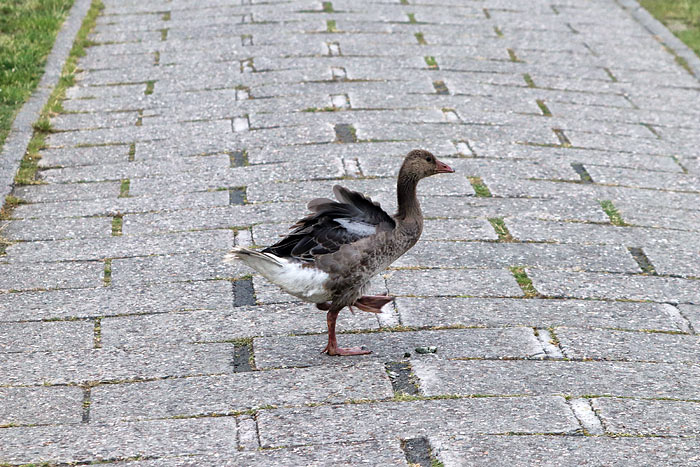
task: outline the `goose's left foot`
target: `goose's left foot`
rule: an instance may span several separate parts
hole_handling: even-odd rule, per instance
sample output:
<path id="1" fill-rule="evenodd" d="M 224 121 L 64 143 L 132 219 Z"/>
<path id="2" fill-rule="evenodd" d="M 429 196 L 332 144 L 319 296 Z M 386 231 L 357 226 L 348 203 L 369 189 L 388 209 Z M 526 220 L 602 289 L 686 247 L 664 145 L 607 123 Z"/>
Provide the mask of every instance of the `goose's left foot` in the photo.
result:
<path id="1" fill-rule="evenodd" d="M 326 353 L 331 356 L 336 356 L 334 355 L 342 356 L 363 355 L 372 353 L 371 351 L 362 347 L 344 348 L 338 348 L 337 343 L 335 329 L 336 320 L 339 313 L 339 311 L 334 311 L 332 310 L 327 312 L 328 338 L 328 343 L 321 353 Z"/>

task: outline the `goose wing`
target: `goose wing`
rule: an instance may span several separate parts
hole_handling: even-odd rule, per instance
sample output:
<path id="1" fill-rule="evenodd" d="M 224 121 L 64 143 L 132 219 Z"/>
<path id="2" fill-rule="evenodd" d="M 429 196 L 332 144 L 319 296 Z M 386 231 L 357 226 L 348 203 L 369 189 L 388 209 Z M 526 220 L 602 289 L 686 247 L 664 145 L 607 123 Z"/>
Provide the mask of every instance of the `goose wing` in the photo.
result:
<path id="1" fill-rule="evenodd" d="M 336 185 L 333 190 L 337 201 L 324 198 L 316 198 L 307 205 L 313 213 L 300 220 L 291 227 L 292 231 L 277 243 L 262 251 L 278 256 L 294 258 L 306 262 L 313 261 L 316 256 L 333 253 L 339 250 L 342 245 L 351 244 L 361 239 L 383 232 L 393 230 L 397 225 L 388 213 L 382 209 L 380 205 L 358 192 Z"/>

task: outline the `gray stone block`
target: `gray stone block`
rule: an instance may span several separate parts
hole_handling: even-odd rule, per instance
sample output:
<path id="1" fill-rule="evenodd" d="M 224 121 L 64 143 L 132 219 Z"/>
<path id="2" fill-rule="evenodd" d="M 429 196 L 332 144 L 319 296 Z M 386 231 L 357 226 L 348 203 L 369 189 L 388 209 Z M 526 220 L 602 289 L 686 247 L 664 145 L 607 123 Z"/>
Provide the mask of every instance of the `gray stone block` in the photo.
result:
<path id="1" fill-rule="evenodd" d="M 102 262 L 73 261 L 57 263 L 0 263 L 0 291 L 22 291 L 38 289 L 56 289 L 90 287 L 101 286 L 104 266 Z"/>
<path id="2" fill-rule="evenodd" d="M 83 463 L 123 458 L 154 457 L 173 455 L 198 455 L 206 454 L 235 455 L 237 448 L 235 419 L 231 417 L 173 420 L 164 420 L 101 425 L 85 425 L 54 427 L 20 427 L 3 429 L 0 433 L 0 458 L 5 462 L 21 464 L 47 461 L 65 463 Z"/>
<path id="3" fill-rule="evenodd" d="M 521 297 L 523 293 L 510 272 L 505 269 L 437 269 L 433 270 L 399 270 L 386 273 L 387 285 L 390 293 L 396 295 L 419 296 L 496 296 Z"/>
<path id="4" fill-rule="evenodd" d="M 63 201 L 91 200 L 103 198 L 115 198 L 119 196 L 121 182 L 96 182 L 98 183 L 72 184 L 54 184 L 32 185 L 15 187 L 15 195 L 20 198 L 30 203 L 39 203 Z"/>
<path id="5" fill-rule="evenodd" d="M 0 393 L 3 403 L 0 407 L 0 426 L 17 425 L 62 424 L 76 424 L 82 422 L 83 402 L 83 389 L 76 387 L 45 387 L 39 388 L 17 387 L 2 387 Z"/>
<path id="6" fill-rule="evenodd" d="M 666 302 L 675 303 L 700 303 L 700 291 L 697 286 L 696 281 L 674 278 L 634 275 L 621 275 L 581 272 L 558 272 L 533 269 L 528 269 L 527 272 L 537 290 L 546 296 L 561 298 L 604 299 Z"/>
<path id="7" fill-rule="evenodd" d="M 201 309 L 224 310 L 229 309 L 233 300 L 231 283 L 223 281 L 206 281 L 189 283 L 144 285 L 140 284 L 133 287 L 112 287 L 86 288 L 38 292 L 26 292 L 6 294 L 0 302 L 0 321 L 19 321 L 80 318 L 157 313 Z"/>
<path id="8" fill-rule="evenodd" d="M 643 303 L 585 300 L 549 300 L 527 299 L 477 298 L 452 298 L 446 297 L 424 298 L 398 297 L 395 303 L 403 325 L 414 327 L 457 326 L 498 326 L 519 325 L 540 328 L 545 328 L 561 326 L 627 329 L 634 330 L 686 331 L 688 323 L 676 317 L 677 310 L 671 305 L 655 303 Z"/>
<path id="9" fill-rule="evenodd" d="M 393 390 L 382 363 L 369 362 L 355 366 L 340 366 L 248 372 L 231 375 L 198 377 L 138 383 L 100 386 L 91 390 L 90 420 L 97 423 L 136 419 L 162 418 L 229 413 L 264 406 L 300 406 L 316 403 L 341 403 L 356 399 L 383 399 L 393 397 Z"/>
<path id="10" fill-rule="evenodd" d="M 91 217 L 89 218 L 63 218 L 53 219 L 49 224 L 43 219 L 13 220 L 4 227 L 0 227 L 0 231 L 4 237 L 10 240 L 25 241 L 42 241 L 83 238 L 104 238 L 112 236 L 112 217 Z"/>
<path id="11" fill-rule="evenodd" d="M 425 331 L 387 332 L 360 334 L 343 334 L 338 337 L 339 345 L 349 347 L 366 345 L 373 353 L 367 356 L 353 357 L 353 360 L 362 361 L 377 359 L 384 361 L 398 361 L 415 354 L 417 347 L 437 347 L 437 355 L 447 358 L 527 358 L 542 354 L 542 348 L 531 328 L 519 327 L 510 328 L 468 329 Z M 254 339 L 254 348 L 256 352 L 256 365 L 260 368 L 275 368 L 293 366 L 311 366 L 343 363 L 348 358 L 332 357 L 318 353 L 325 345 L 327 341 L 326 335 L 289 337 L 263 337 Z M 339 330 L 343 330 L 341 321 Z"/>
<path id="12" fill-rule="evenodd" d="M 621 246 L 591 246 L 573 245 L 476 242 L 430 241 L 419 241 L 415 247 L 394 263 L 394 267 L 429 267 L 504 268 L 517 265 L 553 269 L 565 269 L 620 272 L 640 272 L 639 267 L 629 254 L 626 248 Z"/>
<path id="13" fill-rule="evenodd" d="M 233 235 L 231 231 L 220 230 L 218 231 L 188 232 L 166 235 L 136 237 L 138 236 L 113 236 L 101 239 L 82 239 L 16 243 L 7 248 L 7 254 L 12 262 L 64 261 L 82 261 L 139 256 L 170 254 L 182 254 L 190 252 L 213 252 L 219 250 L 227 250 L 233 247 Z M 167 270 L 161 272 L 167 275 Z"/>
<path id="14" fill-rule="evenodd" d="M 324 314 L 311 305 L 297 301 L 290 304 L 279 304 L 256 306 L 233 307 L 234 302 L 232 294 L 229 303 L 220 305 L 219 310 L 195 310 L 178 313 L 161 313 L 153 315 L 106 318 L 102 320 L 102 344 L 104 348 L 111 347 L 131 348 L 164 345 L 176 345 L 188 343 L 227 341 L 255 336 L 300 334 L 326 332 L 327 326 Z M 353 315 L 345 314 L 342 319 L 343 330 L 373 330 L 379 327 L 376 317 L 368 313 L 357 313 Z M 230 290 L 232 284 L 226 283 Z"/>
<path id="15" fill-rule="evenodd" d="M 564 355 L 569 358 L 582 359 L 666 362 L 679 362 L 698 363 L 698 338 L 694 335 L 641 332 L 635 332 L 608 330 L 588 330 L 562 327 L 555 330 L 557 336 Z"/>
<path id="16" fill-rule="evenodd" d="M 640 436 L 653 436 L 696 437 L 700 432 L 700 404 L 696 402 L 649 400 L 614 399 L 601 398 L 592 400 L 593 407 L 602 419 L 607 433 L 616 433 Z"/>
<path id="17" fill-rule="evenodd" d="M 673 245 L 661 245 L 653 247 L 644 248 L 644 252 L 654 267 L 657 273 L 665 275 L 692 277 L 696 278 L 700 277 L 700 242 L 695 234 L 693 239 L 688 238 L 686 243 Z"/>
<path id="18" fill-rule="evenodd" d="M 696 397 L 698 392 L 695 382 L 700 375 L 700 365 L 615 362 L 543 361 L 481 361 L 477 360 L 455 361 L 436 358 L 412 359 L 412 368 L 419 381 L 421 392 L 428 396 L 456 394 L 461 395 L 543 395 L 554 394 L 570 396 L 608 396 L 654 398 L 662 397 L 683 399 Z"/>
<path id="19" fill-rule="evenodd" d="M 486 465 L 505 464 L 515 467 L 525 467 L 535 465 L 547 466 L 610 465 L 657 465 L 680 466 L 696 463 L 700 460 L 695 448 L 695 440 L 672 438 L 582 437 L 540 436 L 477 436 L 447 435 L 438 437 L 430 436 L 431 445 L 439 460 L 447 467 L 466 465 Z"/>
<path id="20" fill-rule="evenodd" d="M 370 439 L 412 438 L 433 434 L 501 433 L 505 432 L 566 434 L 578 431 L 579 425 L 561 397 L 537 397 L 533 398 L 488 398 L 379 403 L 275 410 L 262 412 L 258 417 L 262 448 L 298 444 L 360 441 Z M 318 430 L 318 423 L 322 423 L 328 430 Z"/>
<path id="21" fill-rule="evenodd" d="M 41 322 L 5 323 L 0 330 L 0 353 L 60 350 L 67 348 L 78 349 L 91 349 L 94 345 L 94 324 L 90 321 L 59 321 L 55 322 Z"/>
<path id="22" fill-rule="evenodd" d="M 109 349 L 71 350 L 48 352 L 14 353 L 5 355 L 3 367 L 0 371 L 0 385 L 54 385 L 81 384 L 91 382 L 116 382 L 128 380 L 155 379 L 212 374 L 233 373 L 233 366 L 231 362 L 233 354 L 233 344 L 216 344 L 182 345 L 177 347 L 167 346 L 135 350 Z"/>

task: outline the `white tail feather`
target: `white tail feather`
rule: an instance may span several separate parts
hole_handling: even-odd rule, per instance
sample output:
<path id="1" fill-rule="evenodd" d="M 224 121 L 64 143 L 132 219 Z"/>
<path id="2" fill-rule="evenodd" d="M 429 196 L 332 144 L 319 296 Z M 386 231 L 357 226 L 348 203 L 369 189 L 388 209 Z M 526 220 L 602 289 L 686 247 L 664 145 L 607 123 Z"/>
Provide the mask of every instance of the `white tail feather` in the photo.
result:
<path id="1" fill-rule="evenodd" d="M 241 260 L 271 282 L 279 286 L 290 294 L 312 303 L 324 302 L 330 299 L 330 293 L 322 286 L 328 278 L 327 273 L 311 268 L 304 268 L 301 264 L 289 261 L 271 254 L 239 247 L 235 247 L 224 258 L 224 262 L 232 262 L 236 260 Z"/>

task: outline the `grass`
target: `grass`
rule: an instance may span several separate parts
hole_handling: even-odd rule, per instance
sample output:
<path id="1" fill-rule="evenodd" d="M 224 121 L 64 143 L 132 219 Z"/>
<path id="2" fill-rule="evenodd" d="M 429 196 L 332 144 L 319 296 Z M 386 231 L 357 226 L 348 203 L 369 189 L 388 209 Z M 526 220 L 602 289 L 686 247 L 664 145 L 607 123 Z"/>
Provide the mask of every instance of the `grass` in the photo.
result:
<path id="1" fill-rule="evenodd" d="M 1 0 L 0 5 L 0 147 L 4 143 L 16 114 L 32 93 L 42 76 L 45 63 L 59 29 L 73 3 L 73 0 Z"/>
<path id="2" fill-rule="evenodd" d="M 471 176 L 468 179 L 474 190 L 477 197 L 493 197 L 490 191 L 483 181 L 481 177 Z"/>
<path id="3" fill-rule="evenodd" d="M 74 84 L 74 73 L 76 72 L 78 59 L 85 55 L 85 49 L 90 43 L 86 37 L 94 27 L 97 15 L 104 8 L 100 0 L 94 0 L 77 35 L 76 40 L 67 59 L 58 82 L 41 112 L 38 120 L 34 125 L 34 132 L 15 178 L 15 186 L 27 185 L 41 183 L 35 180 L 40 157 L 39 150 L 44 147 L 45 137 L 51 130 L 49 119 L 63 111 L 61 103 L 68 88 Z M 41 3 L 41 0 L 24 2 L 28 4 Z M 0 45 L 2 45 L 2 36 L 0 36 Z M 4 66 L 0 62 L 0 67 Z"/>
<path id="4" fill-rule="evenodd" d="M 616 226 L 625 226 L 627 225 L 622 218 L 619 212 L 614 205 L 611 200 L 601 200 L 600 204 L 602 208 L 609 218 L 611 223 Z"/>
<path id="5" fill-rule="evenodd" d="M 526 272 L 524 267 L 515 266 L 509 268 L 521 289 L 525 295 L 525 298 L 534 298 L 540 296 Z"/>
<path id="6" fill-rule="evenodd" d="M 429 69 L 439 69 L 436 59 L 432 56 L 425 56 L 424 59 Z"/>
<path id="7" fill-rule="evenodd" d="M 508 230 L 503 218 L 488 218 L 488 220 L 491 224 L 499 238 L 499 242 L 514 242 L 514 239 Z"/>
<path id="8" fill-rule="evenodd" d="M 665 25 L 682 41 L 698 55 L 700 56 L 700 0 L 640 0 L 640 4 L 651 14 Z"/>

